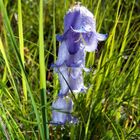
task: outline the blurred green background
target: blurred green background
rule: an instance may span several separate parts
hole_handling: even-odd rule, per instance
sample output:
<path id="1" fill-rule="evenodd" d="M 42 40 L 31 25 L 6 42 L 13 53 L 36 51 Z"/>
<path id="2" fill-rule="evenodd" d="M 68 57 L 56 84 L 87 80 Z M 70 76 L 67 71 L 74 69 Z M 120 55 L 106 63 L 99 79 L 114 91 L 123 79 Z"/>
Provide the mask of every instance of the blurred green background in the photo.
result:
<path id="1" fill-rule="evenodd" d="M 57 53 L 59 46 L 59 42 L 56 41 L 56 34 L 62 34 L 64 29 L 63 24 L 64 17 L 69 8 L 73 6 L 76 0 L 46 0 L 42 1 L 36 0 L 0 0 L 0 86 L 0 139 L 4 140 L 7 139 L 12 140 L 16 139 L 21 140 L 31 140 L 47 139 L 54 140 L 106 140 L 140 140 L 140 0 L 81 0 L 82 5 L 88 8 L 94 15 L 96 19 L 97 31 L 99 32 L 108 34 L 108 39 L 104 42 L 98 43 L 98 50 L 93 53 L 87 53 L 86 62 L 86 66 L 92 70 L 88 73 L 84 73 L 84 80 L 85 84 L 88 88 L 87 93 L 75 95 L 73 115 L 79 119 L 79 124 L 67 124 L 64 126 L 54 126 L 48 123 L 51 121 L 51 104 L 56 98 L 60 87 L 57 76 L 49 66 L 57 60 Z M 42 11 L 44 15 L 40 15 Z M 43 67 L 45 64 L 45 70 Z"/>

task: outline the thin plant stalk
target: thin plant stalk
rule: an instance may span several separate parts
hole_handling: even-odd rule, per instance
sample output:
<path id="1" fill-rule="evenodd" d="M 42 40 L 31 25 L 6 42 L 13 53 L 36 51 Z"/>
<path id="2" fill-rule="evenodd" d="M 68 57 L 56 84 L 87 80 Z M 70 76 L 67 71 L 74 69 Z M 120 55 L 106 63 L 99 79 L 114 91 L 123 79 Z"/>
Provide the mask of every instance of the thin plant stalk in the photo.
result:
<path id="1" fill-rule="evenodd" d="M 53 0 L 53 36 L 52 34 L 53 38 L 53 52 L 54 64 L 57 58 L 56 53 L 56 24 L 55 17 L 56 19 L 55 14 L 55 3 L 56 5 L 55 0 Z M 53 78 L 54 91 L 53 92 L 54 98 L 57 96 L 58 90 L 55 88 L 58 87 L 58 77 L 56 73 L 54 73 Z"/>
<path id="2" fill-rule="evenodd" d="M 22 13 L 21 0 L 18 0 L 18 22 L 19 36 L 19 42 L 20 52 L 21 60 L 23 64 L 24 67 L 24 43 L 23 39 L 24 41 L 23 37 L 23 33 L 22 18 Z M 22 84 L 23 88 L 24 98 L 25 102 L 27 102 L 27 89 L 25 79 L 23 72 L 24 71 L 21 71 L 22 79 Z"/>
<path id="3" fill-rule="evenodd" d="M 13 88 L 18 99 L 20 98 L 19 97 L 18 92 L 16 86 L 14 78 L 11 70 L 10 67 L 8 59 L 6 55 L 6 52 L 5 52 L 3 44 L 1 38 L 0 39 L 0 50 L 3 56 L 4 60 L 6 64 L 6 66 L 8 70 L 8 72 L 11 78 L 11 83 L 12 83 L 14 88 Z M 19 100 L 19 104 L 20 104 L 20 100 Z"/>
<path id="4" fill-rule="evenodd" d="M 23 72 L 25 79 L 27 87 L 28 92 L 31 99 L 32 104 L 34 109 L 34 111 L 37 121 L 40 132 L 41 137 L 43 140 L 43 134 L 42 127 L 40 123 L 40 119 L 38 110 L 37 109 L 37 108 L 33 95 L 31 91 L 30 86 L 28 82 L 27 76 L 21 60 L 21 58 L 18 50 L 18 46 L 14 37 L 14 36 L 10 23 L 9 19 L 7 15 L 7 12 L 5 8 L 4 4 L 2 0 L 0 0 L 0 10 L 2 11 L 4 24 L 6 28 L 6 30 L 9 36 L 10 36 L 9 38 L 11 42 L 11 46 L 13 49 L 16 56 L 16 58 L 20 67 L 20 68 Z"/>
<path id="5" fill-rule="evenodd" d="M 44 49 L 44 45 L 43 30 L 43 0 L 40 0 L 39 17 L 39 56 L 40 72 L 40 90 L 41 98 L 42 110 L 43 128 L 44 134 L 44 138 L 45 140 L 49 140 L 49 134 L 47 120 L 46 101 L 47 103 L 46 90 L 46 80 L 45 65 Z"/>

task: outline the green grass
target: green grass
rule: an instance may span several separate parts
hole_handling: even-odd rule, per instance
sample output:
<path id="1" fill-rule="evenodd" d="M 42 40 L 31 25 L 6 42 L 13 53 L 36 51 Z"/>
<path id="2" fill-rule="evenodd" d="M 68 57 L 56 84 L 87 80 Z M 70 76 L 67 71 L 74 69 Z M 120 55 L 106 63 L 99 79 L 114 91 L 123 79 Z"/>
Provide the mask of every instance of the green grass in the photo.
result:
<path id="1" fill-rule="evenodd" d="M 44 52 L 44 45 L 43 30 L 43 0 L 40 0 L 39 18 L 39 57 L 40 73 L 40 88 L 41 94 L 40 92 L 41 96 L 42 110 L 43 126 L 43 131 L 44 129 L 43 133 L 44 132 L 42 139 L 46 139 L 49 140 L 49 134 L 47 120 L 47 116 L 46 109 L 47 111 L 46 104 L 47 101 L 46 98 L 47 100 L 46 95 L 46 74 L 45 69 L 46 71 L 45 67 Z"/>
<path id="2" fill-rule="evenodd" d="M 97 31 L 103 33 L 108 33 L 108 39 L 104 42 L 98 43 L 98 50 L 93 53 L 87 53 L 86 62 L 86 66 L 92 69 L 89 73 L 84 73 L 84 81 L 88 89 L 86 94 L 79 94 L 74 97 L 72 96 L 74 103 L 73 115 L 79 119 L 79 123 L 75 125 L 73 124 L 67 124 L 64 126 L 53 126 L 48 123 L 51 121 L 51 104 L 56 97 L 60 87 L 58 81 L 58 77 L 49 66 L 57 60 L 57 52 L 59 45 L 55 38 L 56 34 L 62 34 L 64 29 L 63 24 L 64 15 L 68 9 L 76 0 L 66 0 L 54 1 L 56 0 L 24 1 L 18 0 L 18 3 L 6 0 L 0 0 L 0 84 L 0 139 L 20 139 L 27 140 L 31 139 L 36 140 L 40 139 L 63 140 L 63 139 L 78 140 L 133 140 L 131 139 L 140 140 L 140 24 L 139 20 L 140 4 L 138 0 L 86 0 L 81 0 L 82 4 L 88 8 L 95 16 L 97 24 Z"/>

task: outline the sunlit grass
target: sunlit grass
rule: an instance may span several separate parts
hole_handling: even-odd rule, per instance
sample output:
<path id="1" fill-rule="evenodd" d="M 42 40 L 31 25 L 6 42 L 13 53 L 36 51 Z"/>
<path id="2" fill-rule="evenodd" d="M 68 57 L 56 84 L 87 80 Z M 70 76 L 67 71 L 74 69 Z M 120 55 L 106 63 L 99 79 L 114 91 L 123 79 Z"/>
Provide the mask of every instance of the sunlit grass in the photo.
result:
<path id="1" fill-rule="evenodd" d="M 51 139 L 60 140 L 64 139 L 79 140 L 125 140 L 140 139 L 140 65 L 140 25 L 138 12 L 140 8 L 140 4 L 139 1 L 131 0 L 121 1 L 123 0 L 104 0 L 94 1 L 96 0 L 81 0 L 82 4 L 87 7 L 90 11 L 94 13 L 97 23 L 97 32 L 108 33 L 108 37 L 106 41 L 98 44 L 98 49 L 93 53 L 87 53 L 86 66 L 92 70 L 88 73 L 84 73 L 84 81 L 88 89 L 86 94 L 75 95 L 73 115 L 79 119 L 79 123 L 75 125 L 73 124 L 67 124 L 64 126 L 53 126 L 48 123 L 51 121 L 51 105 L 59 90 L 58 77 L 54 73 L 50 65 L 55 62 L 57 58 L 57 52 L 59 45 L 55 38 L 56 34 L 62 34 L 64 29 L 63 24 L 64 15 L 68 9 L 76 0 L 65 1 L 62 0 L 58 2 L 53 0 L 47 1 L 40 0 L 39 2 L 35 1 L 22 1 L 18 0 L 18 4 L 7 0 L 4 1 L 0 0 L 0 8 L 1 12 L 0 21 L 0 102 L 0 139 L 37 139 Z"/>
<path id="2" fill-rule="evenodd" d="M 48 123 L 47 119 L 47 115 L 46 110 L 47 112 L 46 104 L 47 100 L 46 93 L 46 74 L 45 69 L 46 71 L 45 66 L 44 51 L 44 44 L 43 29 L 43 0 L 40 0 L 39 11 L 39 56 L 40 72 L 40 89 L 41 99 L 42 107 L 41 105 L 42 110 L 43 130 L 43 135 L 42 139 L 46 139 L 49 140 L 48 124 L 46 123 Z"/>

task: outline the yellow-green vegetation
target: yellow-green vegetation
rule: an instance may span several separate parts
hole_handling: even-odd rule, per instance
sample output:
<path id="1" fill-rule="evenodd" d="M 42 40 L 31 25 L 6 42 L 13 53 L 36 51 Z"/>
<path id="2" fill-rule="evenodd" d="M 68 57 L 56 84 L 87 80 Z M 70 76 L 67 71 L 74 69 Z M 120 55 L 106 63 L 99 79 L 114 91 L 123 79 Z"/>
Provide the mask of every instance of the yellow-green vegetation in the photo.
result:
<path id="1" fill-rule="evenodd" d="M 140 14 L 140 0 L 81 0 L 81 3 L 89 9 L 95 15 L 97 26 L 97 31 L 103 33 L 108 33 L 108 37 L 106 41 L 98 44 L 98 50 L 93 53 L 87 53 L 86 62 L 86 66 L 92 70 L 88 73 L 84 73 L 84 82 L 88 89 L 86 94 L 80 94 L 73 96 L 74 105 L 73 116 L 76 116 L 80 121 L 76 124 L 67 124 L 64 126 L 54 126 L 50 124 L 51 118 L 51 106 L 59 90 L 58 77 L 54 73 L 51 65 L 56 61 L 59 44 L 56 40 L 56 34 L 62 34 L 63 30 L 63 22 L 64 16 L 68 9 L 73 5 L 76 0 L 37 0 L 19 0 L 15 1 L 9 0 L 0 0 L 0 139 L 3 140 L 30 140 L 28 139 L 37 140 L 69 140 L 139 140 L 140 138 Z"/>

